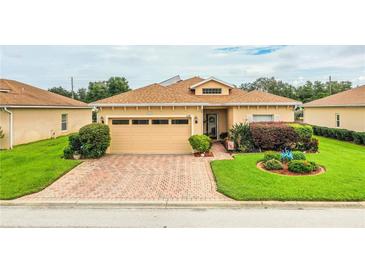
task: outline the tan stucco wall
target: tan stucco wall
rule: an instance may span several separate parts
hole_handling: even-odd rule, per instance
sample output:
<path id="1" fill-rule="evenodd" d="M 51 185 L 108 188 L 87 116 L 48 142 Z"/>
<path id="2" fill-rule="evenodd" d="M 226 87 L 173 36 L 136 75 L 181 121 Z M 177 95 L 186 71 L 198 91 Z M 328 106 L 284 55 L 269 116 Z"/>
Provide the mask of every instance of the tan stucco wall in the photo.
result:
<path id="1" fill-rule="evenodd" d="M 207 114 L 213 113 L 218 115 L 218 127 L 217 136 L 219 137 L 220 134 L 226 132 L 227 132 L 227 109 L 204 109 L 204 113 Z M 206 123 L 204 123 L 204 132 L 206 132 Z M 205 120 L 205 117 L 204 118 Z"/>
<path id="2" fill-rule="evenodd" d="M 213 95 L 211 94 L 203 94 L 203 88 L 220 88 L 222 89 L 222 93 L 220 94 L 214 94 L 218 96 L 223 95 L 229 95 L 229 87 L 227 87 L 227 86 L 212 80 L 202 84 L 202 85 L 195 88 L 195 94 L 198 95 Z"/>
<path id="3" fill-rule="evenodd" d="M 104 119 L 106 122 L 106 117 L 119 116 L 121 117 L 126 116 L 139 116 L 137 115 L 156 117 L 160 115 L 163 116 L 169 116 L 174 117 L 172 116 L 187 115 L 192 115 L 198 119 L 198 123 L 194 123 L 193 127 L 194 131 L 192 132 L 195 134 L 203 134 L 203 112 L 201 107 L 161 107 L 163 108 L 157 107 L 138 107 L 138 109 L 135 107 L 125 107 L 127 108 L 119 107 L 112 108 L 110 107 L 102 107 L 98 113 L 98 122 L 101 117 L 105 118 Z"/>
<path id="4" fill-rule="evenodd" d="M 365 107 L 320 107 L 316 108 L 304 108 L 304 123 L 315 125 L 328 127 L 332 128 L 336 128 L 336 114 L 340 114 L 340 128 L 342 128 L 361 132 L 365 132 Z"/>
<path id="5" fill-rule="evenodd" d="M 10 109 L 13 113 L 13 145 L 23 144 L 52 137 L 52 132 L 55 132 L 54 136 L 66 135 L 78 131 L 83 126 L 92 122 L 91 109 Z M 68 114 L 68 129 L 65 131 L 61 131 L 61 114 Z M 1 123 L 3 123 L 3 119 L 1 119 Z"/>
<path id="6" fill-rule="evenodd" d="M 241 123 L 248 122 L 252 122 L 252 114 L 261 115 L 259 114 L 266 115 L 264 114 L 274 115 L 274 121 L 290 122 L 294 122 L 294 108 L 291 106 L 277 106 L 279 107 L 273 106 L 251 106 L 249 107 L 245 106 L 240 107 L 233 107 L 228 110 L 228 127 L 231 128 L 233 124 L 243 122 Z"/>
<path id="7" fill-rule="evenodd" d="M 0 110 L 0 125 L 2 130 L 4 134 L 4 138 L 0 139 L 0 149 L 5 149 L 9 148 L 9 114 L 3 110 Z"/>

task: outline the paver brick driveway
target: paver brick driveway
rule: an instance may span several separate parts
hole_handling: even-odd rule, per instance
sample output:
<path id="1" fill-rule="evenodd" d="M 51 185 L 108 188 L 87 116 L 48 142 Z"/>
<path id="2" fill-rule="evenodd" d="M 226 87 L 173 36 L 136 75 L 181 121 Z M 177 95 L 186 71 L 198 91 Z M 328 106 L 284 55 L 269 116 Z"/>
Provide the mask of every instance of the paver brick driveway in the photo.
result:
<path id="1" fill-rule="evenodd" d="M 210 167 L 208 158 L 199 158 L 188 155 L 109 155 L 97 160 L 90 160 L 86 161 L 62 177 L 45 189 L 40 192 L 19 198 L 19 200 L 32 200 L 36 201 L 45 200 L 152 200 L 224 200 L 229 199 L 216 191 L 216 185 Z"/>

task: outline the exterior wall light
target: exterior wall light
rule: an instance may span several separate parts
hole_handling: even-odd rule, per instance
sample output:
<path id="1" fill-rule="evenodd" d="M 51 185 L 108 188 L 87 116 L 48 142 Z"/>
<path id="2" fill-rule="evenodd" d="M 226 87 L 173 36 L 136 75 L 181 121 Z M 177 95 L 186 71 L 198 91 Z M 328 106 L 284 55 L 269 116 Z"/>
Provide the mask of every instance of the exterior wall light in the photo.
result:
<path id="1" fill-rule="evenodd" d="M 195 117 L 194 120 L 195 124 L 198 124 L 198 117 Z"/>

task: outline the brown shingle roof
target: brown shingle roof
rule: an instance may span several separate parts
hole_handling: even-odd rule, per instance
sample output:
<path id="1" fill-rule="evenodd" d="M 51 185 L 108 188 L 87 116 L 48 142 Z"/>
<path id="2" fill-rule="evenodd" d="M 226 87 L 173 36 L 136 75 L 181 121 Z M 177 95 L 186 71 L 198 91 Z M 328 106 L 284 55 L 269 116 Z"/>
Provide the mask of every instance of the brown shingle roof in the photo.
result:
<path id="1" fill-rule="evenodd" d="M 88 107 L 88 104 L 61 95 L 32 86 L 14 80 L 0 79 L 0 106 L 40 106 L 45 107 L 49 106 L 60 107 L 62 106 L 67 107 Z"/>
<path id="2" fill-rule="evenodd" d="M 365 85 L 345 91 L 329 96 L 316 100 L 310 102 L 303 105 L 305 107 L 310 107 L 333 106 L 365 106 Z"/>
<path id="3" fill-rule="evenodd" d="M 236 88 L 232 88 L 229 95 L 196 95 L 190 89 L 191 86 L 205 80 L 199 77 L 194 77 L 189 79 L 172 84 L 165 87 L 158 84 L 154 84 L 144 87 L 123 93 L 91 103 L 92 105 L 135 104 L 185 104 L 260 104 L 276 104 L 300 104 L 300 102 L 287 98 L 260 91 L 253 91 L 249 92 Z"/>

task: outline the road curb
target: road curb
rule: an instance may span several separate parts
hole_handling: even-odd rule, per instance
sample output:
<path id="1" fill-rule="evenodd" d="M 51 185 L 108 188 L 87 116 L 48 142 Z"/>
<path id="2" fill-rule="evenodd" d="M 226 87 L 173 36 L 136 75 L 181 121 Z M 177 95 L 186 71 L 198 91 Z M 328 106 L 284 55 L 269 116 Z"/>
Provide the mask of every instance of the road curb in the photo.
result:
<path id="1" fill-rule="evenodd" d="M 301 209 L 308 208 L 365 208 L 365 202 L 328 202 L 320 201 L 322 202 L 302 201 L 182 201 L 156 200 L 152 201 L 140 200 L 76 200 L 52 201 L 53 200 L 34 201 L 21 201 L 14 200 L 10 201 L 0 201 L 0 206 L 39 207 L 63 207 L 70 208 L 79 207 L 102 208 L 265 208 Z"/>

